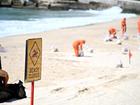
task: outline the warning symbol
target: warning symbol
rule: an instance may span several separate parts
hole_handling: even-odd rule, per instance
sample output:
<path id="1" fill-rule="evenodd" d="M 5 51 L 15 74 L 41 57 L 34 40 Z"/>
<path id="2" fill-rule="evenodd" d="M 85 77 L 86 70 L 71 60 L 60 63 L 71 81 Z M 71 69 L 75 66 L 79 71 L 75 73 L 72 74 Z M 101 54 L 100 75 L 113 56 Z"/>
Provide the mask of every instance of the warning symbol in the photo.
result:
<path id="1" fill-rule="evenodd" d="M 32 62 L 34 66 L 35 66 L 37 62 L 40 55 L 40 50 L 38 46 L 36 41 L 35 41 L 30 51 L 30 54 L 29 55 Z"/>

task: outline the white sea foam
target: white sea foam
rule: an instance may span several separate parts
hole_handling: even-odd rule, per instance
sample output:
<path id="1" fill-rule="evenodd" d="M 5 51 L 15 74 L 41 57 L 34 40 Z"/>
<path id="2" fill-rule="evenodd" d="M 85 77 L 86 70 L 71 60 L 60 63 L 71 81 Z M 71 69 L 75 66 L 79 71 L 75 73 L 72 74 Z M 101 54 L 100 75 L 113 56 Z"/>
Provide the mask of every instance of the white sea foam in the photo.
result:
<path id="1" fill-rule="evenodd" d="M 88 16 L 72 16 L 68 17 L 63 16 L 59 17 L 55 16 L 53 17 L 33 18 L 31 17 L 27 20 L 3 20 L 5 19 L 0 20 L 0 37 L 7 36 L 11 36 L 11 35 L 33 33 L 46 31 L 56 29 L 68 27 L 79 26 L 91 24 L 97 23 L 110 21 L 123 18 L 124 17 L 128 18 L 137 16 L 135 15 L 137 14 L 132 14 L 122 13 L 122 9 L 118 7 L 112 7 L 112 8 L 104 10 L 93 10 L 83 11 L 79 11 L 77 12 L 86 13 L 90 13 L 90 15 Z M 72 10 L 67 12 L 71 12 L 69 13 L 75 12 L 75 10 Z"/>

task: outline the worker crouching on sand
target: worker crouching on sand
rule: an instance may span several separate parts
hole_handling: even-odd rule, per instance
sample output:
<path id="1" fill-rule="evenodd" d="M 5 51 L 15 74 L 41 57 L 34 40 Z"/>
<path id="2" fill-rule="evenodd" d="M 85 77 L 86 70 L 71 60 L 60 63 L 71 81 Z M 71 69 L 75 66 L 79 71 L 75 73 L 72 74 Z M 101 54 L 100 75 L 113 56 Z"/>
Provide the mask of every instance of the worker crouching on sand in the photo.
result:
<path id="1" fill-rule="evenodd" d="M 109 31 L 109 35 L 107 37 L 106 36 L 104 40 L 107 42 L 109 41 L 113 41 L 113 39 L 117 39 L 116 34 L 116 29 L 114 28 L 109 28 L 108 33 Z"/>
<path id="2" fill-rule="evenodd" d="M 108 29 L 108 33 L 110 34 L 105 37 L 104 41 L 108 42 L 109 41 L 113 41 L 113 39 L 117 39 L 116 33 L 116 29 L 112 27 Z"/>
<path id="3" fill-rule="evenodd" d="M 85 40 L 77 40 L 73 42 L 73 47 L 75 54 L 76 57 L 80 57 L 81 56 L 80 51 L 83 51 L 83 44 L 85 44 Z"/>
<path id="4" fill-rule="evenodd" d="M 111 28 L 107 31 L 109 31 L 109 37 L 112 39 L 117 39 L 116 34 L 116 29 L 112 27 L 113 28 Z"/>

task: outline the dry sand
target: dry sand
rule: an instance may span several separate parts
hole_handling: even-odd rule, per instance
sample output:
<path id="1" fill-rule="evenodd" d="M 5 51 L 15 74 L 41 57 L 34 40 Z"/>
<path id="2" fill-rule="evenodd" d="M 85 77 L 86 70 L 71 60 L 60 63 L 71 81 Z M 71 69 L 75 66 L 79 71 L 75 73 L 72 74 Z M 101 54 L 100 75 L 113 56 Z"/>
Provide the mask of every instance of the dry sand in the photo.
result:
<path id="1" fill-rule="evenodd" d="M 35 105 L 140 105 L 140 52 L 140 39 L 134 37 L 137 33 L 137 28 L 136 24 L 138 17 L 134 18 L 127 19 L 127 33 L 129 36 L 129 40 L 123 40 L 121 45 L 117 45 L 116 41 L 110 42 L 104 42 L 104 38 L 108 33 L 107 31 L 110 26 L 113 26 L 120 30 L 120 19 L 112 22 L 85 26 L 80 27 L 76 27 L 61 29 L 45 32 L 28 35 L 24 35 L 0 38 L 0 43 L 4 49 L 0 53 L 2 59 L 2 63 L 3 69 L 9 73 L 10 78 L 9 83 L 14 83 L 20 80 L 24 81 L 25 54 L 25 43 L 27 39 L 32 38 L 38 38 L 38 37 L 43 39 L 42 66 L 42 75 L 41 80 L 35 82 Z M 77 39 L 86 39 L 85 56 L 83 57 L 75 58 L 72 46 L 72 42 Z M 30 105 L 30 83 L 24 83 L 27 93 L 27 97 L 28 98 L 10 102 L 1 103 L 1 105 Z M 131 64 L 129 64 L 128 59 L 128 54 L 122 54 L 122 49 L 126 46 L 128 46 L 133 54 Z M 120 63 L 120 59 L 123 64 L 124 68 L 116 68 L 116 65 Z M 58 47 L 58 53 L 52 50 Z M 91 49 L 93 49 L 93 53 L 88 52 Z M 121 34 L 119 30 L 117 34 L 118 36 Z"/>

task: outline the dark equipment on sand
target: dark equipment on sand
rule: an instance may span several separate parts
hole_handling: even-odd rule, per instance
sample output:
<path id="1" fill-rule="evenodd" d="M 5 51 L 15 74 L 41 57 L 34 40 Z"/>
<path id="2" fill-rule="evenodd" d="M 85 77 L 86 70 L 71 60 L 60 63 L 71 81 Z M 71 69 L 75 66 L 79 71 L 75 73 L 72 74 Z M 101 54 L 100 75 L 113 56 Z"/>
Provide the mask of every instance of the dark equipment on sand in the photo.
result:
<path id="1" fill-rule="evenodd" d="M 23 83 L 20 79 L 19 82 L 14 84 L 7 84 L 7 87 L 1 87 L 0 85 L 0 103 L 10 100 L 15 99 L 13 100 L 19 99 L 26 98 L 25 86 L 24 88 Z"/>

